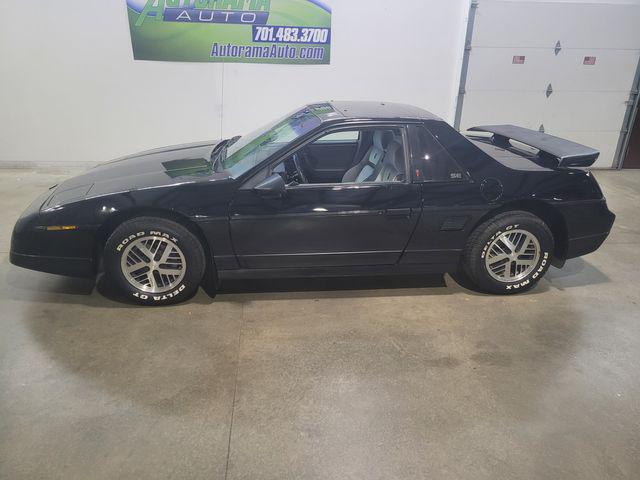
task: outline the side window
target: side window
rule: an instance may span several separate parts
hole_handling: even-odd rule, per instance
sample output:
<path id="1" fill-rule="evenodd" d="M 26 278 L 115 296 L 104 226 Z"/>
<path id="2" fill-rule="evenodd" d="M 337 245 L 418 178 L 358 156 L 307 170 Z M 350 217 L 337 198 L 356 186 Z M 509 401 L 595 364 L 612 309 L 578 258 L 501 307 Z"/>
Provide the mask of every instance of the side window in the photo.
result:
<path id="1" fill-rule="evenodd" d="M 341 143 L 358 143 L 360 136 L 360 130 L 355 130 L 353 131 L 341 131 L 333 133 L 328 134 L 315 141 L 314 144 Z"/>
<path id="2" fill-rule="evenodd" d="M 462 170 L 448 152 L 426 128 L 422 126 L 412 126 L 411 131 L 413 158 L 413 173 L 415 181 L 424 182 L 439 181 L 437 182 L 449 181 L 460 181 L 466 178 Z"/>
<path id="3" fill-rule="evenodd" d="M 365 183 L 392 183 L 405 182 L 407 178 L 405 163 L 405 149 L 402 128 L 382 127 L 370 127 L 353 130 L 344 130 L 328 133 L 302 147 L 295 153 L 274 167 L 271 171 L 282 175 L 287 185 L 291 187 L 304 184 L 342 184 Z"/>

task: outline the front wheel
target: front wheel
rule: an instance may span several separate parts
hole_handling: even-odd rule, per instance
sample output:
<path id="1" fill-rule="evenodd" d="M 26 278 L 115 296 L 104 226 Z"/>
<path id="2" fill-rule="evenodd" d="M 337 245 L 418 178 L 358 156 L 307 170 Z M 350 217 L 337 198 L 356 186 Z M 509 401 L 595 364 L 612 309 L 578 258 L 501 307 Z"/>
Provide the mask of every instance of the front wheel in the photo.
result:
<path id="1" fill-rule="evenodd" d="M 512 294 L 532 289 L 550 267 L 554 248 L 554 238 L 547 225 L 539 218 L 527 212 L 521 211 L 514 211 L 500 214 L 477 227 L 470 237 L 463 255 L 463 270 L 477 287 L 489 293 L 502 294 Z"/>
<path id="2" fill-rule="evenodd" d="M 182 225 L 162 218 L 152 217 L 138 217 L 123 223 L 112 233 L 105 245 L 104 260 L 105 273 L 110 281 L 136 303 L 147 305 L 163 305 L 177 303 L 191 298 L 197 290 L 204 274 L 206 259 L 203 248 L 197 237 Z"/>

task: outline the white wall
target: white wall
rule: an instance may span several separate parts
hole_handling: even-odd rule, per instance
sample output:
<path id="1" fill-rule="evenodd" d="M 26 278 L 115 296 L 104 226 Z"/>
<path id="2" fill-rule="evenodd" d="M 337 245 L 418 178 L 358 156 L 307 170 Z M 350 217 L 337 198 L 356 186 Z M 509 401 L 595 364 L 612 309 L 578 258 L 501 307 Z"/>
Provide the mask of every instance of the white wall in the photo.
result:
<path id="1" fill-rule="evenodd" d="M 386 0 L 331 0 L 333 9 L 332 58 L 330 66 L 308 66 L 172 63 L 133 61 L 130 42 L 125 0 L 68 0 L 64 2 L 3 2 L 0 28 L 0 165 L 59 163 L 65 165 L 97 162 L 151 147 L 242 134 L 304 103 L 328 99 L 366 99 L 407 102 L 425 108 L 452 122 L 454 114 L 469 0 L 406 0 L 397 3 Z"/>

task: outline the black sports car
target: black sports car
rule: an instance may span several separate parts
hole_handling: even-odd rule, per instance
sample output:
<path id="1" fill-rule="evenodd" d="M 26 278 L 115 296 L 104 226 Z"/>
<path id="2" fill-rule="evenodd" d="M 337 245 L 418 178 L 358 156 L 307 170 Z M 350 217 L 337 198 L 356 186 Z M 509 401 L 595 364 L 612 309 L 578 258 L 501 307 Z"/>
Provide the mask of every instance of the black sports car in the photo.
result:
<path id="1" fill-rule="evenodd" d="M 604 242 L 615 220 L 592 173 L 579 168 L 592 165 L 599 153 L 591 148 L 542 133 L 508 125 L 475 127 L 478 136 L 464 136 L 436 116 L 414 106 L 368 102 L 329 102 L 309 105 L 254 132 L 241 137 L 157 149 L 112 161 L 53 187 L 30 206 L 14 226 L 10 262 L 26 268 L 70 276 L 95 275 L 101 262 L 109 279 L 138 302 L 148 304 L 172 303 L 187 299 L 202 285 L 212 296 L 220 279 L 233 277 L 330 276 L 407 273 L 457 272 L 486 292 L 505 294 L 524 291 L 534 286 L 552 264 L 561 268 L 565 260 L 592 252 Z"/>

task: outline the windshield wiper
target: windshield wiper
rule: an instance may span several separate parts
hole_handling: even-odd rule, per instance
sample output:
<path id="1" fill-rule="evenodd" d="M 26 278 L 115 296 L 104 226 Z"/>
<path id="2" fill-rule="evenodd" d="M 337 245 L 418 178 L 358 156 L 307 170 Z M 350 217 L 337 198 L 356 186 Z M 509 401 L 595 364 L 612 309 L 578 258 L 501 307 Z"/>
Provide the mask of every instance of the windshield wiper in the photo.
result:
<path id="1" fill-rule="evenodd" d="M 215 146 L 211 154 L 211 160 L 214 173 L 218 171 L 218 167 L 220 163 L 220 159 L 222 158 L 222 153 L 226 151 L 227 146 L 230 140 L 228 139 L 223 140 Z"/>
<path id="2" fill-rule="evenodd" d="M 220 151 L 224 148 L 225 148 L 229 141 L 229 139 L 225 139 L 216 144 L 212 151 L 211 156 L 211 160 L 213 161 Z"/>
<path id="3" fill-rule="evenodd" d="M 211 159 L 214 172 L 218 172 L 219 168 L 222 163 L 226 158 L 226 154 L 227 148 L 236 142 L 242 137 L 236 136 L 229 139 L 223 140 L 215 146 L 211 154 Z"/>

